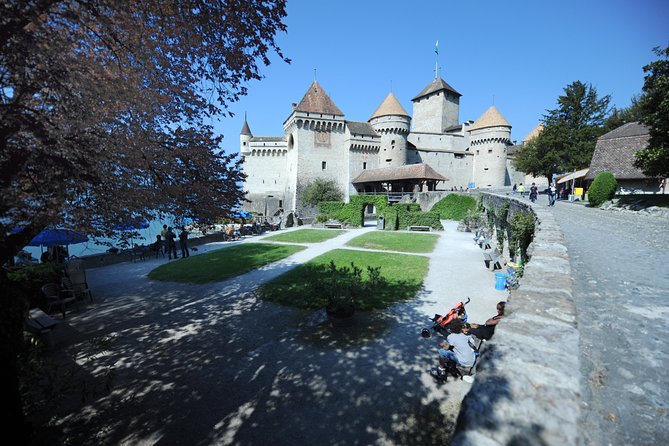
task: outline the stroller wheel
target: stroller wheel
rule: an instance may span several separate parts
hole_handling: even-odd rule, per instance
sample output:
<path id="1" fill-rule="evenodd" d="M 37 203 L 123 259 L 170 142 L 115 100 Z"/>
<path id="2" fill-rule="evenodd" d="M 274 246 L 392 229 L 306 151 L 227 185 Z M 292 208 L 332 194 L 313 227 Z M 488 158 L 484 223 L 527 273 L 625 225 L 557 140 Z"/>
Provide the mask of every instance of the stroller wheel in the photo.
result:
<path id="1" fill-rule="evenodd" d="M 421 332 L 421 336 L 424 338 L 429 338 L 431 335 L 429 329 L 425 328 L 423 328 Z"/>

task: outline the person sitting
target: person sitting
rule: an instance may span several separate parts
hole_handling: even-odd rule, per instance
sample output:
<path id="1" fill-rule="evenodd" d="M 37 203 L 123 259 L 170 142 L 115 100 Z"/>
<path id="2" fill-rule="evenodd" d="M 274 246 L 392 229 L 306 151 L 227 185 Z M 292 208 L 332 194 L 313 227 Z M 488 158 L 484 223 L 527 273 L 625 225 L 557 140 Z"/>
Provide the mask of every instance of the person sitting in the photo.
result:
<path id="1" fill-rule="evenodd" d="M 438 345 L 439 363 L 439 367 L 433 368 L 430 373 L 437 378 L 445 378 L 447 374 L 448 363 L 450 362 L 463 367 L 472 367 L 476 361 L 475 353 L 469 342 L 471 338 L 463 332 L 464 326 L 460 320 L 456 320 L 449 325 L 450 334 L 446 337 L 446 342 L 443 342 Z"/>
<path id="2" fill-rule="evenodd" d="M 469 324 L 469 327 L 463 329 L 463 333 L 470 335 L 482 340 L 490 340 L 494 333 L 495 328 L 499 322 L 504 317 L 505 307 L 505 301 L 501 301 L 496 305 L 497 314 L 486 321 L 484 325 L 474 324 Z"/>

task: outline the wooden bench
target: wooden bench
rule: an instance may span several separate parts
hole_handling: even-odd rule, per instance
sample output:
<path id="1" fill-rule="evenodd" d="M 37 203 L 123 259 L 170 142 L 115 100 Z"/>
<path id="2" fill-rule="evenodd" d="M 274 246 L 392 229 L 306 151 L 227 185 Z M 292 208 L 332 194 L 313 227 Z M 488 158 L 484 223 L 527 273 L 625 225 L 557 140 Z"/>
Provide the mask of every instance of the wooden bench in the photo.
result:
<path id="1" fill-rule="evenodd" d="M 343 229 L 343 227 L 342 223 L 325 223 L 324 226 L 325 228 L 338 229 Z"/>
<path id="2" fill-rule="evenodd" d="M 413 226 L 409 226 L 408 229 L 410 231 L 427 231 L 427 232 L 431 231 L 431 227 L 430 226 L 412 225 Z"/>

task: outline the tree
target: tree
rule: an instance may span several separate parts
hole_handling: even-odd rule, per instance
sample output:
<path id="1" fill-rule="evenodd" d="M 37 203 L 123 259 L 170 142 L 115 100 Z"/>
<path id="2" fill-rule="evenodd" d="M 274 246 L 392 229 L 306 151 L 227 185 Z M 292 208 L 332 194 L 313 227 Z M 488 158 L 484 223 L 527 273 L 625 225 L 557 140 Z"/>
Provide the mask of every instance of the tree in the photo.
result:
<path id="1" fill-rule="evenodd" d="M 299 198 L 305 204 L 314 207 L 318 205 L 318 203 L 325 201 L 339 201 L 343 200 L 343 194 L 334 180 L 329 180 L 317 178 L 312 182 L 304 186 L 304 187 L 301 191 Z"/>
<path id="2" fill-rule="evenodd" d="M 640 121 L 650 127 L 650 138 L 648 147 L 636 153 L 635 166 L 641 169 L 647 176 L 669 177 L 669 45 L 663 50 L 658 47 L 654 49 L 655 54 L 661 58 L 643 67 L 644 72 L 647 73 L 644 80 L 643 93 L 640 103 L 642 117 Z"/>
<path id="3" fill-rule="evenodd" d="M 565 94 L 557 99 L 558 109 L 548 110 L 543 119 L 544 128 L 538 136 L 522 146 L 516 155 L 514 164 L 518 170 L 537 176 L 542 175 L 547 177 L 550 183 L 553 174 L 581 169 L 589 165 L 593 154 L 597 138 L 605 132 L 604 124 L 609 111 L 610 95 L 599 98 L 596 89 L 591 85 L 576 81 L 564 88 Z"/>
<path id="4" fill-rule="evenodd" d="M 614 107 L 606 120 L 604 125 L 606 133 L 615 129 L 625 124 L 632 122 L 640 122 L 642 118 L 641 109 L 641 96 L 634 96 L 631 100 L 631 106 L 619 109 L 619 108 Z"/>
<path id="5" fill-rule="evenodd" d="M 54 225 L 68 227 L 97 236 L 112 236 L 114 226 L 166 214 L 196 217 L 203 223 L 226 214 L 244 198 L 239 184 L 244 178 L 236 155 L 226 155 L 221 148 L 221 139 L 206 122 L 228 113 L 228 105 L 246 93 L 245 82 L 261 78 L 258 64 L 270 65 L 270 53 L 287 62 L 274 40 L 277 32 L 284 31 L 285 0 L 208 1 L 78 0 L 3 0 L 0 23 L 0 264 L 4 264 L 43 228 Z M 4 312 L 0 352 L 3 371 L 10 377 L 1 382 L 12 387 L 2 396 L 10 426 L 21 426 L 14 349 L 21 335 L 21 314 Z M 0 285 L 5 291 L 8 278 L 0 272 Z M 4 302 L 3 309 L 22 307 Z"/>

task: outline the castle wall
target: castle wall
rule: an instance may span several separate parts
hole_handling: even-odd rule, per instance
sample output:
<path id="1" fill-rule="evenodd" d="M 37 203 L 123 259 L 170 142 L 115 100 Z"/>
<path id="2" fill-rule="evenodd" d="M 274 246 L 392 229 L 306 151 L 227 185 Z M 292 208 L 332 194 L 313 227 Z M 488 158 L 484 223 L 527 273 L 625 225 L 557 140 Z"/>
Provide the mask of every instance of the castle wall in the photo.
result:
<path id="1" fill-rule="evenodd" d="M 420 150 L 408 150 L 408 164 L 426 163 L 442 175 L 449 179 L 448 181 L 437 184 L 437 190 L 450 190 L 452 187 L 465 189 L 472 180 L 472 175 L 474 159 L 470 153 L 463 152 L 430 151 Z"/>
<path id="2" fill-rule="evenodd" d="M 281 199 L 281 206 L 286 200 L 285 192 L 287 188 L 289 177 L 287 170 L 287 148 L 285 142 L 269 142 L 259 143 L 251 141 L 244 153 L 243 171 L 247 176 L 244 186 L 244 190 L 249 192 L 246 197 L 252 203 L 245 203 L 244 209 L 254 212 L 265 213 L 265 205 L 267 197 L 276 198 L 277 209 Z"/>
<path id="3" fill-rule="evenodd" d="M 503 187 L 506 181 L 506 147 L 510 142 L 510 129 L 507 127 L 490 127 L 472 131 L 470 151 L 472 151 L 474 156 L 474 162 L 473 177 L 476 187 L 485 189 Z"/>

